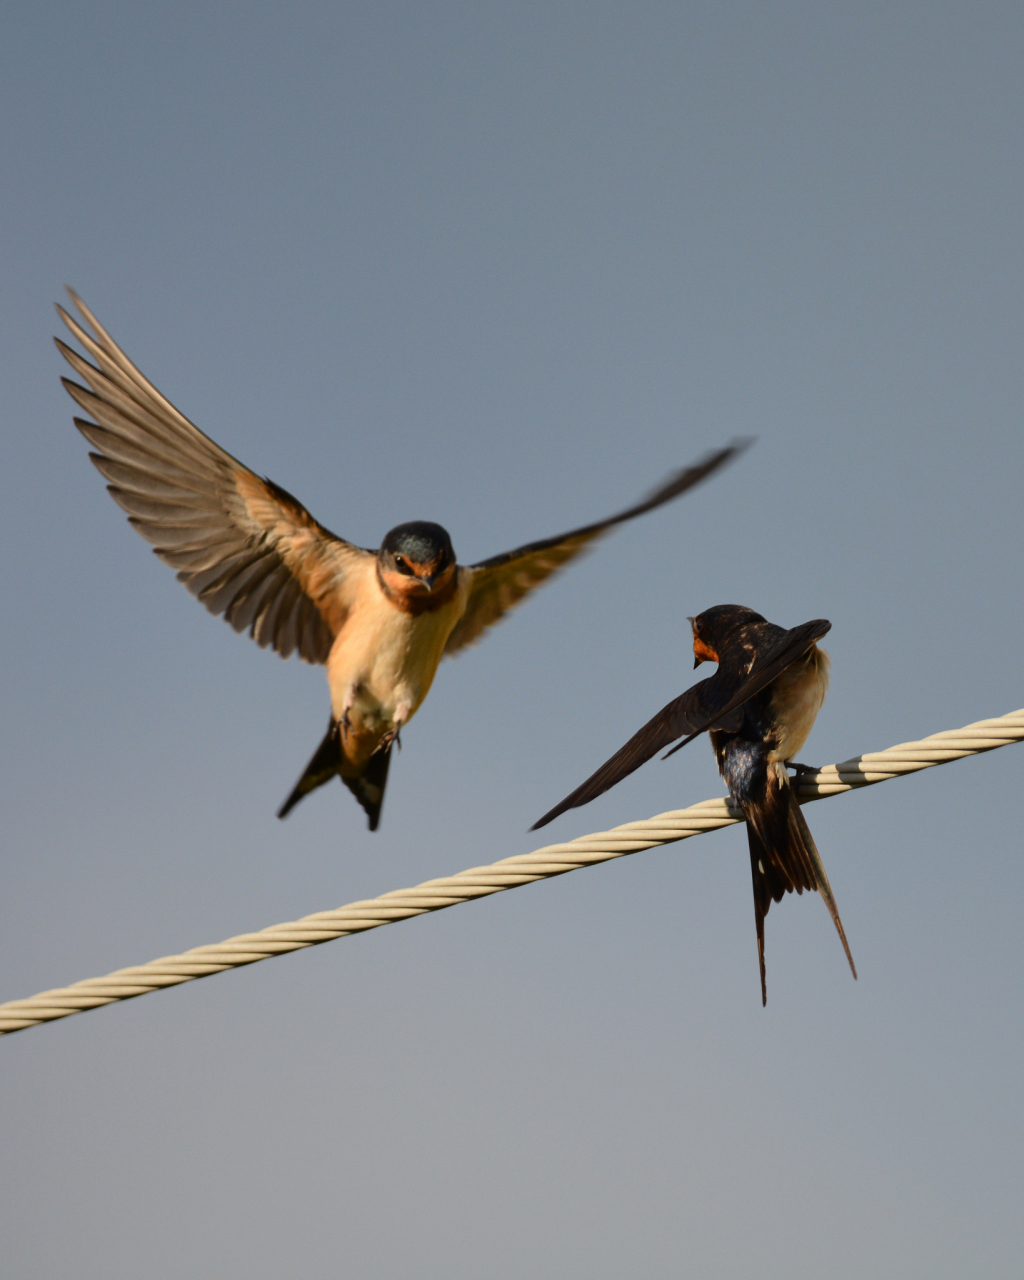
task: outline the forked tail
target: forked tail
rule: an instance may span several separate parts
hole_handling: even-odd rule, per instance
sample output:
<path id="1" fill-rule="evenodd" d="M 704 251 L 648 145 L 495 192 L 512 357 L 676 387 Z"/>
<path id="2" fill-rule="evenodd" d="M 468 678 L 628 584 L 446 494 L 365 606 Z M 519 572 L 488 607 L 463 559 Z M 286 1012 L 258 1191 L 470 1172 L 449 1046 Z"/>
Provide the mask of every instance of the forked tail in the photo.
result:
<path id="1" fill-rule="evenodd" d="M 326 783 L 339 773 L 342 761 L 342 755 L 339 724 L 332 717 L 324 737 L 292 791 L 277 813 L 278 818 L 282 819 L 308 794 Z"/>
<path id="2" fill-rule="evenodd" d="M 324 737 L 289 796 L 276 815 L 282 819 L 308 794 L 337 776 L 353 793 L 367 815 L 369 829 L 374 832 L 379 824 L 391 755 L 391 742 L 374 752 L 359 776 L 344 776 L 341 771 L 344 761 L 340 725 L 332 718 Z"/>
<path id="3" fill-rule="evenodd" d="M 743 804 L 750 852 L 756 926 L 763 1005 L 766 1005 L 766 975 L 764 953 L 764 920 L 772 901 L 778 902 L 789 892 L 802 893 L 804 889 L 818 891 L 831 915 L 855 979 L 857 974 L 835 900 L 820 855 L 800 807 L 793 794 L 783 764 L 769 765 L 767 783 L 764 799 Z"/>

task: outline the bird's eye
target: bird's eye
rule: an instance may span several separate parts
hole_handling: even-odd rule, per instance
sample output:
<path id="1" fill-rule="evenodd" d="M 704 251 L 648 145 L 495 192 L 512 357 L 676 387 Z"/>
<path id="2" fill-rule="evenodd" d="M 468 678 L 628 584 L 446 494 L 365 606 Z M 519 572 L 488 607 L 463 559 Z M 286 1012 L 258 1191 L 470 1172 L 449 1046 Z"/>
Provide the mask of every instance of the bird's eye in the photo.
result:
<path id="1" fill-rule="evenodd" d="M 400 570 L 406 570 L 408 567 L 403 557 L 399 555 L 395 555 L 395 561 L 396 567 Z"/>

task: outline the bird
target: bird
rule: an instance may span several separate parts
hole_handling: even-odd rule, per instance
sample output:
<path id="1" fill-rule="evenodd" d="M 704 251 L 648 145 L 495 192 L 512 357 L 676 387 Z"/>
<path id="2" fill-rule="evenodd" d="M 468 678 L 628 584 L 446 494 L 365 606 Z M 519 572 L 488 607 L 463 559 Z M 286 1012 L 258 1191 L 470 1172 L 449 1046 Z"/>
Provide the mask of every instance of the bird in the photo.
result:
<path id="1" fill-rule="evenodd" d="M 790 785 L 787 764 L 800 774 L 817 771 L 793 760 L 811 731 L 828 689 L 830 660 L 817 643 L 832 628 L 829 620 L 815 619 L 789 630 L 771 623 L 752 609 L 727 603 L 713 607 L 690 619 L 695 669 L 707 660 L 718 664 L 718 670 L 666 705 L 596 772 L 533 825 L 535 831 L 569 809 L 584 805 L 611 788 L 664 748 L 686 734 L 665 759 L 708 730 L 718 768 L 732 799 L 744 815 L 748 839 L 763 1006 L 767 1003 L 763 924 L 772 902 L 780 902 L 789 891 L 817 890 L 825 903 L 839 935 L 854 978 L 858 975 L 822 859 Z"/>
<path id="2" fill-rule="evenodd" d="M 145 378 L 71 289 L 67 290 L 82 324 L 58 304 L 60 318 L 94 364 L 57 337 L 56 345 L 82 382 L 61 378 L 66 391 L 91 420 L 76 416 L 73 422 L 93 448 L 89 456 L 134 528 L 208 610 L 285 658 L 296 652 L 306 662 L 325 665 L 332 707 L 326 734 L 277 815 L 282 818 L 309 793 L 338 776 L 362 805 L 371 832 L 378 828 L 393 747 L 427 695 L 441 659 L 474 643 L 529 593 L 612 528 L 667 503 L 714 474 L 753 442 L 741 438 L 676 472 L 640 502 L 608 518 L 467 566 L 458 564 L 449 533 L 438 523 L 414 520 L 389 529 L 377 550 L 362 548 L 328 531 L 290 492 L 246 467 L 193 424 Z"/>

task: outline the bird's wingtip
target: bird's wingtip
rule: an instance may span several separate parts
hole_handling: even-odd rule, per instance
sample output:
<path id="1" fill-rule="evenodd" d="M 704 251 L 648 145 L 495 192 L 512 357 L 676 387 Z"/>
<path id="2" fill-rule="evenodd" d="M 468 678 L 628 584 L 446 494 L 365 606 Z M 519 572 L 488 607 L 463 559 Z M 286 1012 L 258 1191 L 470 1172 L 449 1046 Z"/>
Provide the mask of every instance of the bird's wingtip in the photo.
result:
<path id="1" fill-rule="evenodd" d="M 564 811 L 560 806 L 556 806 L 555 808 L 549 811 L 534 823 L 528 830 L 532 832 L 540 829 L 547 825 Z"/>

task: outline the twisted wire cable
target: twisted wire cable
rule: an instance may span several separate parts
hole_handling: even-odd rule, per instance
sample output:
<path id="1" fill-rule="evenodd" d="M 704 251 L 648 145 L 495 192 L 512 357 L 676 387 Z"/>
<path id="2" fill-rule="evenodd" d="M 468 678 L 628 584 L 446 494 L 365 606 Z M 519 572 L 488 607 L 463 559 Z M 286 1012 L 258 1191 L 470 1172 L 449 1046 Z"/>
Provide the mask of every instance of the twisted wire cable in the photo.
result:
<path id="1" fill-rule="evenodd" d="M 0 1005 L 0 1035 L 8 1033 L 367 930 L 715 830 L 743 820 L 741 812 L 722 797 L 506 859 L 357 902 L 129 968 Z M 792 780 L 801 804 L 911 773 L 1024 740 L 1024 709 L 877 752 L 870 752 Z"/>

